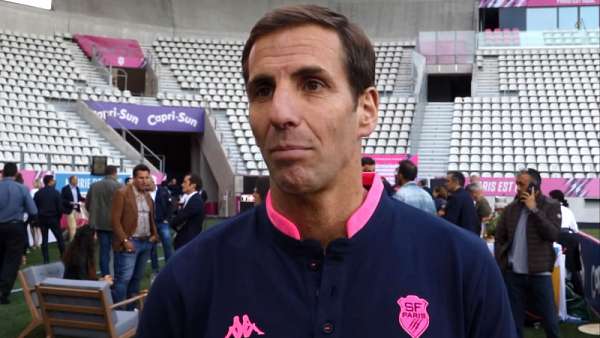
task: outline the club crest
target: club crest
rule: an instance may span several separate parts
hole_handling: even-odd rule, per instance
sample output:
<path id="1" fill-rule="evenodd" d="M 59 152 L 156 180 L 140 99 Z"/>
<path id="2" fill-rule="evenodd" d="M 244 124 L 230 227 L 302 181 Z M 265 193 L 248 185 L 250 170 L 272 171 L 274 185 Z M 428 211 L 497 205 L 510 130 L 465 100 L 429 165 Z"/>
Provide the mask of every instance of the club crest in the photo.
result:
<path id="1" fill-rule="evenodd" d="M 413 338 L 419 338 L 429 326 L 429 315 L 427 311 L 428 302 L 426 300 L 414 295 L 407 295 L 409 296 L 399 298 L 397 302 L 400 307 L 399 322 L 402 328 Z"/>

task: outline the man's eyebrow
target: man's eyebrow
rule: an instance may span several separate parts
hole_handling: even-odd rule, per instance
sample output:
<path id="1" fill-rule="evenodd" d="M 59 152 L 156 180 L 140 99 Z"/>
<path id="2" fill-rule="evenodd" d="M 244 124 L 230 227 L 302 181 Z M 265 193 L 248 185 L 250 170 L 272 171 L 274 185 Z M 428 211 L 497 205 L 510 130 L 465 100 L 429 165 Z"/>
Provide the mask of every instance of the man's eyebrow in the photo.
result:
<path id="1" fill-rule="evenodd" d="M 292 75 L 293 78 L 299 78 L 318 75 L 327 75 L 327 71 L 321 67 L 319 66 L 307 66 L 299 69 L 293 72 Z"/>

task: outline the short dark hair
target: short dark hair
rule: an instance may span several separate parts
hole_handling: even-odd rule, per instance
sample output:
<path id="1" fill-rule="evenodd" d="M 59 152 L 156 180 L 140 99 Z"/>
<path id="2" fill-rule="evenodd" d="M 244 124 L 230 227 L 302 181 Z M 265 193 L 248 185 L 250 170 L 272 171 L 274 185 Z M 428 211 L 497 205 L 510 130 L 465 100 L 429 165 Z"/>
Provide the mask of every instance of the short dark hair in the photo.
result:
<path id="1" fill-rule="evenodd" d="M 2 172 L 3 177 L 13 177 L 17 174 L 18 170 L 16 163 L 12 162 L 8 162 L 4 164 L 4 166 Z"/>
<path id="2" fill-rule="evenodd" d="M 150 172 L 150 171 L 149 167 L 144 164 L 137 164 L 133 169 L 133 177 L 135 177 L 137 176 L 137 172 L 141 171 L 145 171 Z"/>
<path id="3" fill-rule="evenodd" d="M 48 186 L 50 182 L 54 180 L 54 176 L 52 175 L 45 175 L 43 178 L 43 180 L 44 186 Z"/>
<path id="4" fill-rule="evenodd" d="M 447 174 L 452 177 L 452 179 L 456 180 L 461 187 L 464 187 L 465 181 L 465 177 L 462 172 L 458 171 L 449 171 Z"/>
<path id="5" fill-rule="evenodd" d="M 266 196 L 270 188 L 270 180 L 269 176 L 261 176 L 256 179 L 255 186 L 255 191 L 260 197 L 262 201 L 266 201 Z"/>
<path id="6" fill-rule="evenodd" d="M 374 165 L 376 164 L 375 160 L 371 157 L 362 157 L 361 160 L 361 166 L 368 165 Z"/>
<path id="7" fill-rule="evenodd" d="M 189 176 L 190 185 L 191 184 L 195 184 L 196 186 L 196 191 L 200 191 L 198 190 L 202 189 L 202 182 L 201 177 L 197 174 L 193 173 L 189 173 L 185 176 Z"/>
<path id="8" fill-rule="evenodd" d="M 69 176 L 69 183 L 70 183 L 72 179 L 73 181 L 73 179 L 78 177 L 76 175 L 73 175 Z"/>
<path id="9" fill-rule="evenodd" d="M 410 181 L 412 181 L 416 179 L 418 173 L 418 169 L 416 165 L 412 162 L 409 160 L 403 160 L 399 162 L 399 166 L 397 170 L 397 173 L 402 176 L 405 180 Z"/>
<path id="10" fill-rule="evenodd" d="M 107 165 L 105 169 L 105 174 L 106 176 L 115 175 L 117 172 L 117 166 L 111 165 Z"/>
<path id="11" fill-rule="evenodd" d="M 520 170 L 517 176 L 524 175 L 528 175 L 530 176 L 532 181 L 531 183 L 535 186 L 536 190 L 540 191 L 541 190 L 541 186 L 542 180 L 540 173 L 536 170 L 532 168 L 526 168 L 528 169 L 524 169 Z"/>
<path id="12" fill-rule="evenodd" d="M 331 30 L 337 33 L 343 47 L 345 56 L 344 60 L 347 77 L 356 102 L 359 95 L 366 89 L 374 85 L 375 77 L 375 52 L 369 39 L 359 26 L 351 22 L 343 15 L 321 6 L 313 5 L 293 5 L 277 8 L 267 13 L 254 25 L 244 47 L 241 61 L 244 81 L 247 85 L 249 78 L 249 56 L 253 46 L 258 39 L 267 35 L 286 28 L 292 28 L 312 24 Z"/>

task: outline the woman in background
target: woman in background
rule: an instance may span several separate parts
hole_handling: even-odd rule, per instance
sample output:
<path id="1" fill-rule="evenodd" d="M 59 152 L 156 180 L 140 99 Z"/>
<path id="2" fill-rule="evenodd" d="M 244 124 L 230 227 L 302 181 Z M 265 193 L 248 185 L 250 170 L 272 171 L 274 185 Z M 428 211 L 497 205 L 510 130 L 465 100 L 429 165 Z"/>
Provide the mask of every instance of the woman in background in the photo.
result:
<path id="1" fill-rule="evenodd" d="M 39 249 L 42 241 L 41 227 L 40 229 L 39 224 L 35 218 L 29 219 L 29 226 L 33 244 L 32 248 Z M 33 186 L 30 192 L 31 197 L 33 198 L 35 194 L 40 188 L 42 185 L 41 179 L 34 179 Z"/>
<path id="2" fill-rule="evenodd" d="M 563 192 L 559 190 L 553 190 L 548 194 L 551 198 L 561 203 L 561 228 L 566 229 L 570 229 L 574 232 L 578 232 L 578 225 L 575 218 L 574 214 L 568 207 L 570 206 L 566 200 Z"/>
<path id="3" fill-rule="evenodd" d="M 98 280 L 95 268 L 95 245 L 96 235 L 95 231 L 87 224 L 77 229 L 73 239 L 66 249 L 63 257 L 63 261 L 65 268 L 63 278 L 67 279 L 86 280 Z M 112 284 L 112 277 L 108 275 L 100 278 Z"/>

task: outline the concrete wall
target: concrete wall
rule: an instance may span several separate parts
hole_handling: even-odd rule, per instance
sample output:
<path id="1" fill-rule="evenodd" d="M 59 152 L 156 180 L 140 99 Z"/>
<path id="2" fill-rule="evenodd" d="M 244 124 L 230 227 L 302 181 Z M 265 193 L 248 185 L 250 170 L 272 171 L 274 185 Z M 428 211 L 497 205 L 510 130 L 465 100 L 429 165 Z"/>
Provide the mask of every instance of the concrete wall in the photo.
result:
<path id="1" fill-rule="evenodd" d="M 92 1 L 70 0 L 53 0 L 54 11 L 46 11 L 8 3 L 0 2 L 0 28 L 27 32 L 51 34 L 55 31 L 78 33 L 101 34 L 112 36 L 136 38 L 144 43 L 151 42 L 157 34 L 168 35 L 207 35 L 244 37 L 255 22 L 268 10 L 285 4 L 302 3 L 307 1 L 257 0 L 248 1 L 232 0 L 112 0 Z M 400 38 L 415 39 L 419 31 L 474 30 L 477 12 L 474 0 L 343 0 L 331 1 L 321 0 L 310 2 L 327 6 L 343 13 L 362 26 L 372 38 Z"/>

